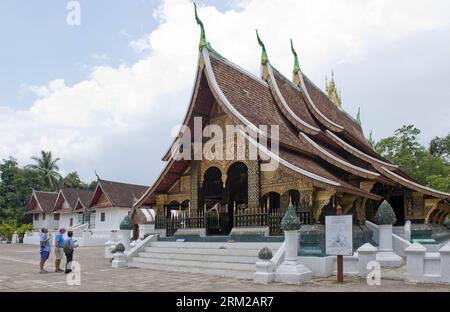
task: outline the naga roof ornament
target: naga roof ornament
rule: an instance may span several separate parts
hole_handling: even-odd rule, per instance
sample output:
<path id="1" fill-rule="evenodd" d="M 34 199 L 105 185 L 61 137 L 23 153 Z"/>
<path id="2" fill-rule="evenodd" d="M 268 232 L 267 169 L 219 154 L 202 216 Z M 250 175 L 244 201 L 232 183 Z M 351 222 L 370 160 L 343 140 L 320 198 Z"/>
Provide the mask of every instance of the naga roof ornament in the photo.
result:
<path id="1" fill-rule="evenodd" d="M 267 65 L 268 61 L 269 63 L 268 57 L 264 43 L 262 41 L 259 36 L 258 31 L 257 29 L 256 32 L 258 42 L 262 49 L 261 62 L 262 65 Z"/>
<path id="2" fill-rule="evenodd" d="M 199 49 L 201 50 L 205 47 L 209 52 L 213 52 L 216 53 L 209 43 L 206 38 L 206 35 L 203 23 L 200 19 L 197 12 L 197 7 L 195 2 L 194 4 L 194 8 L 196 21 L 198 25 L 199 25 L 201 30 L 200 37 Z"/>
<path id="3" fill-rule="evenodd" d="M 361 120 L 361 111 L 359 106 L 358 108 L 358 112 L 356 118 L 357 123 L 361 126 L 362 125 Z"/>
<path id="4" fill-rule="evenodd" d="M 298 61 L 298 56 L 293 46 L 293 42 L 291 38 L 290 42 L 291 44 L 291 50 L 294 56 L 294 64 L 293 73 L 294 75 L 298 75 L 300 70 L 299 59 Z"/>

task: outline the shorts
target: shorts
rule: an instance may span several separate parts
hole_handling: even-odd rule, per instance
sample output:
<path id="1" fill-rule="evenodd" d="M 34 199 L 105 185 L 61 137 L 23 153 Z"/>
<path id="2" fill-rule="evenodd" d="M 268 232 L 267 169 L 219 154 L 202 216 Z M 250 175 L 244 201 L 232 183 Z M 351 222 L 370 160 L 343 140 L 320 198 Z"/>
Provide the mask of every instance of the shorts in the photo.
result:
<path id="1" fill-rule="evenodd" d="M 40 254 L 41 260 L 45 260 L 44 261 L 48 259 L 49 257 L 50 252 L 46 251 L 41 251 Z"/>
<path id="2" fill-rule="evenodd" d="M 56 260 L 61 260 L 62 258 L 62 254 L 61 249 L 63 248 L 55 248 L 55 252 Z"/>

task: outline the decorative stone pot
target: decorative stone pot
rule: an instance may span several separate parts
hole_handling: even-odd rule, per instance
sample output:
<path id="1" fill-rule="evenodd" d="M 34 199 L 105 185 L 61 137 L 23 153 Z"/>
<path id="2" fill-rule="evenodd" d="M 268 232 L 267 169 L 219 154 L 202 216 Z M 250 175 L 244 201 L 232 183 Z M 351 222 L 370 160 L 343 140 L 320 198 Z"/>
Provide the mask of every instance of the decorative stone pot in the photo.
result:
<path id="1" fill-rule="evenodd" d="M 270 249 L 266 247 L 261 249 L 258 255 L 259 258 L 256 264 L 256 271 L 254 277 L 254 283 L 267 284 L 274 281 L 274 265 L 272 261 L 271 262 L 272 257 L 272 253 Z"/>

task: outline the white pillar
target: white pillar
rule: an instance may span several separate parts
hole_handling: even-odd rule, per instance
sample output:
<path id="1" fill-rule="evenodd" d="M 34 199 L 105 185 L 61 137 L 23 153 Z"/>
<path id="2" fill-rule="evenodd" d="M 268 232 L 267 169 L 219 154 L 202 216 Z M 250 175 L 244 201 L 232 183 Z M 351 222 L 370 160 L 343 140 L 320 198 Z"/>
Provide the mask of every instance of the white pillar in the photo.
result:
<path id="1" fill-rule="evenodd" d="M 422 245 L 418 243 L 414 243 L 409 247 L 405 250 L 406 255 L 407 277 L 409 281 L 418 282 L 423 280 L 424 264 L 424 259 L 426 251 L 426 248 Z"/>
<path id="2" fill-rule="evenodd" d="M 439 250 L 440 254 L 441 278 L 441 281 L 445 283 L 450 283 L 450 242 L 449 242 L 445 245 Z"/>
<path id="3" fill-rule="evenodd" d="M 288 284 L 300 284 L 311 279 L 313 275 L 312 271 L 304 265 L 299 262 L 298 258 L 299 238 L 299 234 L 298 230 L 293 230 L 291 231 L 284 231 L 285 235 L 285 259 L 281 265 L 277 269 L 275 273 L 275 281 Z"/>
<path id="4" fill-rule="evenodd" d="M 368 276 L 369 271 L 367 268 L 368 263 L 376 260 L 376 256 L 377 248 L 368 243 L 366 243 L 357 250 L 358 254 L 358 263 L 359 275 L 364 278 Z"/>
<path id="5" fill-rule="evenodd" d="M 379 231 L 380 229 L 379 236 L 379 251 L 393 251 L 392 244 L 392 225 L 379 225 Z"/>
<path id="6" fill-rule="evenodd" d="M 399 255 L 395 254 L 393 250 L 392 233 L 392 225 L 379 225 L 379 246 L 377 254 L 376 259 L 382 267 L 400 267 L 403 263 L 403 259 Z"/>
<path id="7" fill-rule="evenodd" d="M 125 247 L 125 251 L 126 251 L 130 250 L 130 246 L 131 230 L 120 230 L 121 236 L 121 241 Z"/>

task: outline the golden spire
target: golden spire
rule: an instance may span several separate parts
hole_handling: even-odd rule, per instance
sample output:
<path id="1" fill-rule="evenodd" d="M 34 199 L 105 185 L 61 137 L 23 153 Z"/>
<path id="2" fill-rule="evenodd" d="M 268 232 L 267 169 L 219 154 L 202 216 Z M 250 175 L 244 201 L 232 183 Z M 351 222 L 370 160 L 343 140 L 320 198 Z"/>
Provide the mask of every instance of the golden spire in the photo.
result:
<path id="1" fill-rule="evenodd" d="M 328 79 L 326 76 L 326 90 L 329 97 L 334 104 L 340 109 L 342 108 L 341 92 L 337 89 L 334 78 L 334 72 L 332 71 L 331 75 L 331 79 L 328 83 Z"/>

